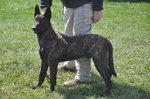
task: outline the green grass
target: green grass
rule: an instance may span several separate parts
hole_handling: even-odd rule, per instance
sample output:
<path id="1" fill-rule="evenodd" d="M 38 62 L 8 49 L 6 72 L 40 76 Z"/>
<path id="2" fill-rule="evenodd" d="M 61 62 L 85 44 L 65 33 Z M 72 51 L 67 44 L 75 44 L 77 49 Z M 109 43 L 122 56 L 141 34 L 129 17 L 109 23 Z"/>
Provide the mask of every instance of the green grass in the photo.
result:
<path id="1" fill-rule="evenodd" d="M 118 78 L 112 78 L 114 84 L 114 88 L 111 96 L 101 96 L 105 89 L 105 86 L 102 82 L 102 78 L 98 74 L 94 67 L 93 61 L 92 64 L 92 77 L 93 85 L 82 85 L 70 88 L 63 87 L 63 82 L 70 79 L 73 79 L 75 75 L 74 73 L 58 71 L 58 77 L 57 82 L 56 91 L 52 93 L 48 92 L 49 85 L 49 81 L 46 79 L 42 87 L 35 90 L 30 90 L 29 86 L 37 83 L 40 67 L 40 59 L 38 53 L 38 46 L 36 36 L 31 29 L 33 22 L 33 16 L 34 8 L 35 4 L 39 4 L 39 0 L 1 0 L 0 3 L 0 67 L 0 99 L 9 99 L 7 98 L 18 99 L 22 98 L 25 99 L 93 99 L 97 98 L 102 99 L 150 99 L 150 12 L 149 14 L 150 8 L 149 3 L 113 3 L 105 2 L 103 12 L 104 14 L 102 19 L 99 23 L 95 24 L 93 28 L 93 32 L 108 38 L 112 42 L 114 49 L 114 57 L 115 67 L 118 74 Z M 63 24 L 63 16 L 61 12 L 61 4 L 60 0 L 53 0 L 53 5 L 52 10 L 53 14 L 52 21 L 53 27 L 58 31 L 63 32 L 64 27 Z"/>

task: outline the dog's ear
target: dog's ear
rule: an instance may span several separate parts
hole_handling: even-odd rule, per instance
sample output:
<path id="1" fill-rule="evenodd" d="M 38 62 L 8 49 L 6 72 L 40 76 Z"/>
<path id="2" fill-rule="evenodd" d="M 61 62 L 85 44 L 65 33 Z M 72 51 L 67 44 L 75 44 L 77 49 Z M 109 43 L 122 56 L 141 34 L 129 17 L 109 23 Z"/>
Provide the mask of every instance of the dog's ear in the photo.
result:
<path id="1" fill-rule="evenodd" d="M 50 7 L 47 7 L 46 11 L 45 11 L 44 15 L 50 22 L 51 16 L 51 11 Z"/>
<path id="2" fill-rule="evenodd" d="M 38 5 L 36 5 L 35 8 L 34 17 L 39 14 L 40 14 L 40 11 Z"/>

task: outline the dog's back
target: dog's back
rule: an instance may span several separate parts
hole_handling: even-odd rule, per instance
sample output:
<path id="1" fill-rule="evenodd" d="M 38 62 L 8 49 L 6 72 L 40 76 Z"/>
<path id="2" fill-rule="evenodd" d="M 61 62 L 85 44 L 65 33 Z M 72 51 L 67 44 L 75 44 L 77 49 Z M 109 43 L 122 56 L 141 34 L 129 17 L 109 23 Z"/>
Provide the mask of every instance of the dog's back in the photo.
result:
<path id="1" fill-rule="evenodd" d="M 59 34 L 63 37 L 59 39 L 64 39 L 62 40 L 65 46 L 63 47 L 65 47 L 63 51 L 62 52 L 61 56 L 59 57 L 60 61 L 61 61 L 71 60 L 83 57 L 92 58 L 100 57 L 98 58 L 102 59 L 102 57 L 104 57 L 107 59 L 103 62 L 107 62 L 105 64 L 109 66 L 107 68 L 109 69 L 110 75 L 112 75 L 116 76 L 116 73 L 114 69 L 113 56 L 113 52 L 112 43 L 111 45 L 110 41 L 103 37 L 96 34 L 90 34 L 86 35 L 74 36 L 69 37 L 65 35 Z"/>
<path id="2" fill-rule="evenodd" d="M 67 55 L 62 54 L 64 55 L 61 55 L 66 57 L 64 58 L 71 59 L 73 58 L 74 59 L 82 57 L 86 57 L 91 58 L 94 52 L 98 51 L 99 49 L 99 47 L 101 47 L 105 46 L 103 42 L 105 42 L 108 40 L 96 34 L 90 34 L 86 35 L 74 36 L 69 37 L 65 35 L 59 34 L 62 35 L 62 38 L 58 38 L 62 41 L 61 44 L 62 46 L 63 44 L 65 48 L 62 53 L 64 53 Z M 58 44 L 57 45 L 58 47 Z"/>

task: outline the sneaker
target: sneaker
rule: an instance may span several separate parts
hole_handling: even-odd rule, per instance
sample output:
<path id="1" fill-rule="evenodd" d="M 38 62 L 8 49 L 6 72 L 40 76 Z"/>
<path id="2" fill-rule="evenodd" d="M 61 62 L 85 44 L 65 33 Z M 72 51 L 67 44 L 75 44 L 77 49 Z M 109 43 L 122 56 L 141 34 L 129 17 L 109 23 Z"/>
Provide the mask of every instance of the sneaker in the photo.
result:
<path id="1" fill-rule="evenodd" d="M 84 82 L 77 80 L 79 79 L 75 79 L 73 80 L 72 80 L 64 82 L 64 86 L 66 87 L 70 87 L 75 86 L 81 84 L 90 84 L 90 82 Z"/>
<path id="2" fill-rule="evenodd" d="M 76 70 L 76 69 L 67 68 L 65 65 L 60 65 L 59 67 L 58 65 L 58 70 L 62 70 L 68 72 L 66 71 L 74 72 L 75 74 Z"/>

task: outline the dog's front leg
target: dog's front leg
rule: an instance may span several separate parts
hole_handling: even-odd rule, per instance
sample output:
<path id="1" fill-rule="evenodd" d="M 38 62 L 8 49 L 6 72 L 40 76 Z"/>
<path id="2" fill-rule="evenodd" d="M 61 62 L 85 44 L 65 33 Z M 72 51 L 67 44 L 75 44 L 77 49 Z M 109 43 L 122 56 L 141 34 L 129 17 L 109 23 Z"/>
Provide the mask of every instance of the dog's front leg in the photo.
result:
<path id="1" fill-rule="evenodd" d="M 51 61 L 50 64 L 50 90 L 51 92 L 55 90 L 56 83 L 57 75 L 57 70 L 58 62 L 56 61 Z"/>
<path id="2" fill-rule="evenodd" d="M 31 86 L 32 89 L 36 89 L 37 87 L 41 86 L 44 81 L 45 77 L 47 74 L 46 74 L 48 67 L 48 63 L 43 61 L 42 61 L 40 73 L 39 78 L 38 84 L 35 86 Z"/>
<path id="3" fill-rule="evenodd" d="M 41 86 L 44 81 L 46 74 L 47 76 L 48 63 L 47 62 L 43 62 L 42 60 L 41 72 L 40 70 L 39 80 L 37 86 Z"/>

